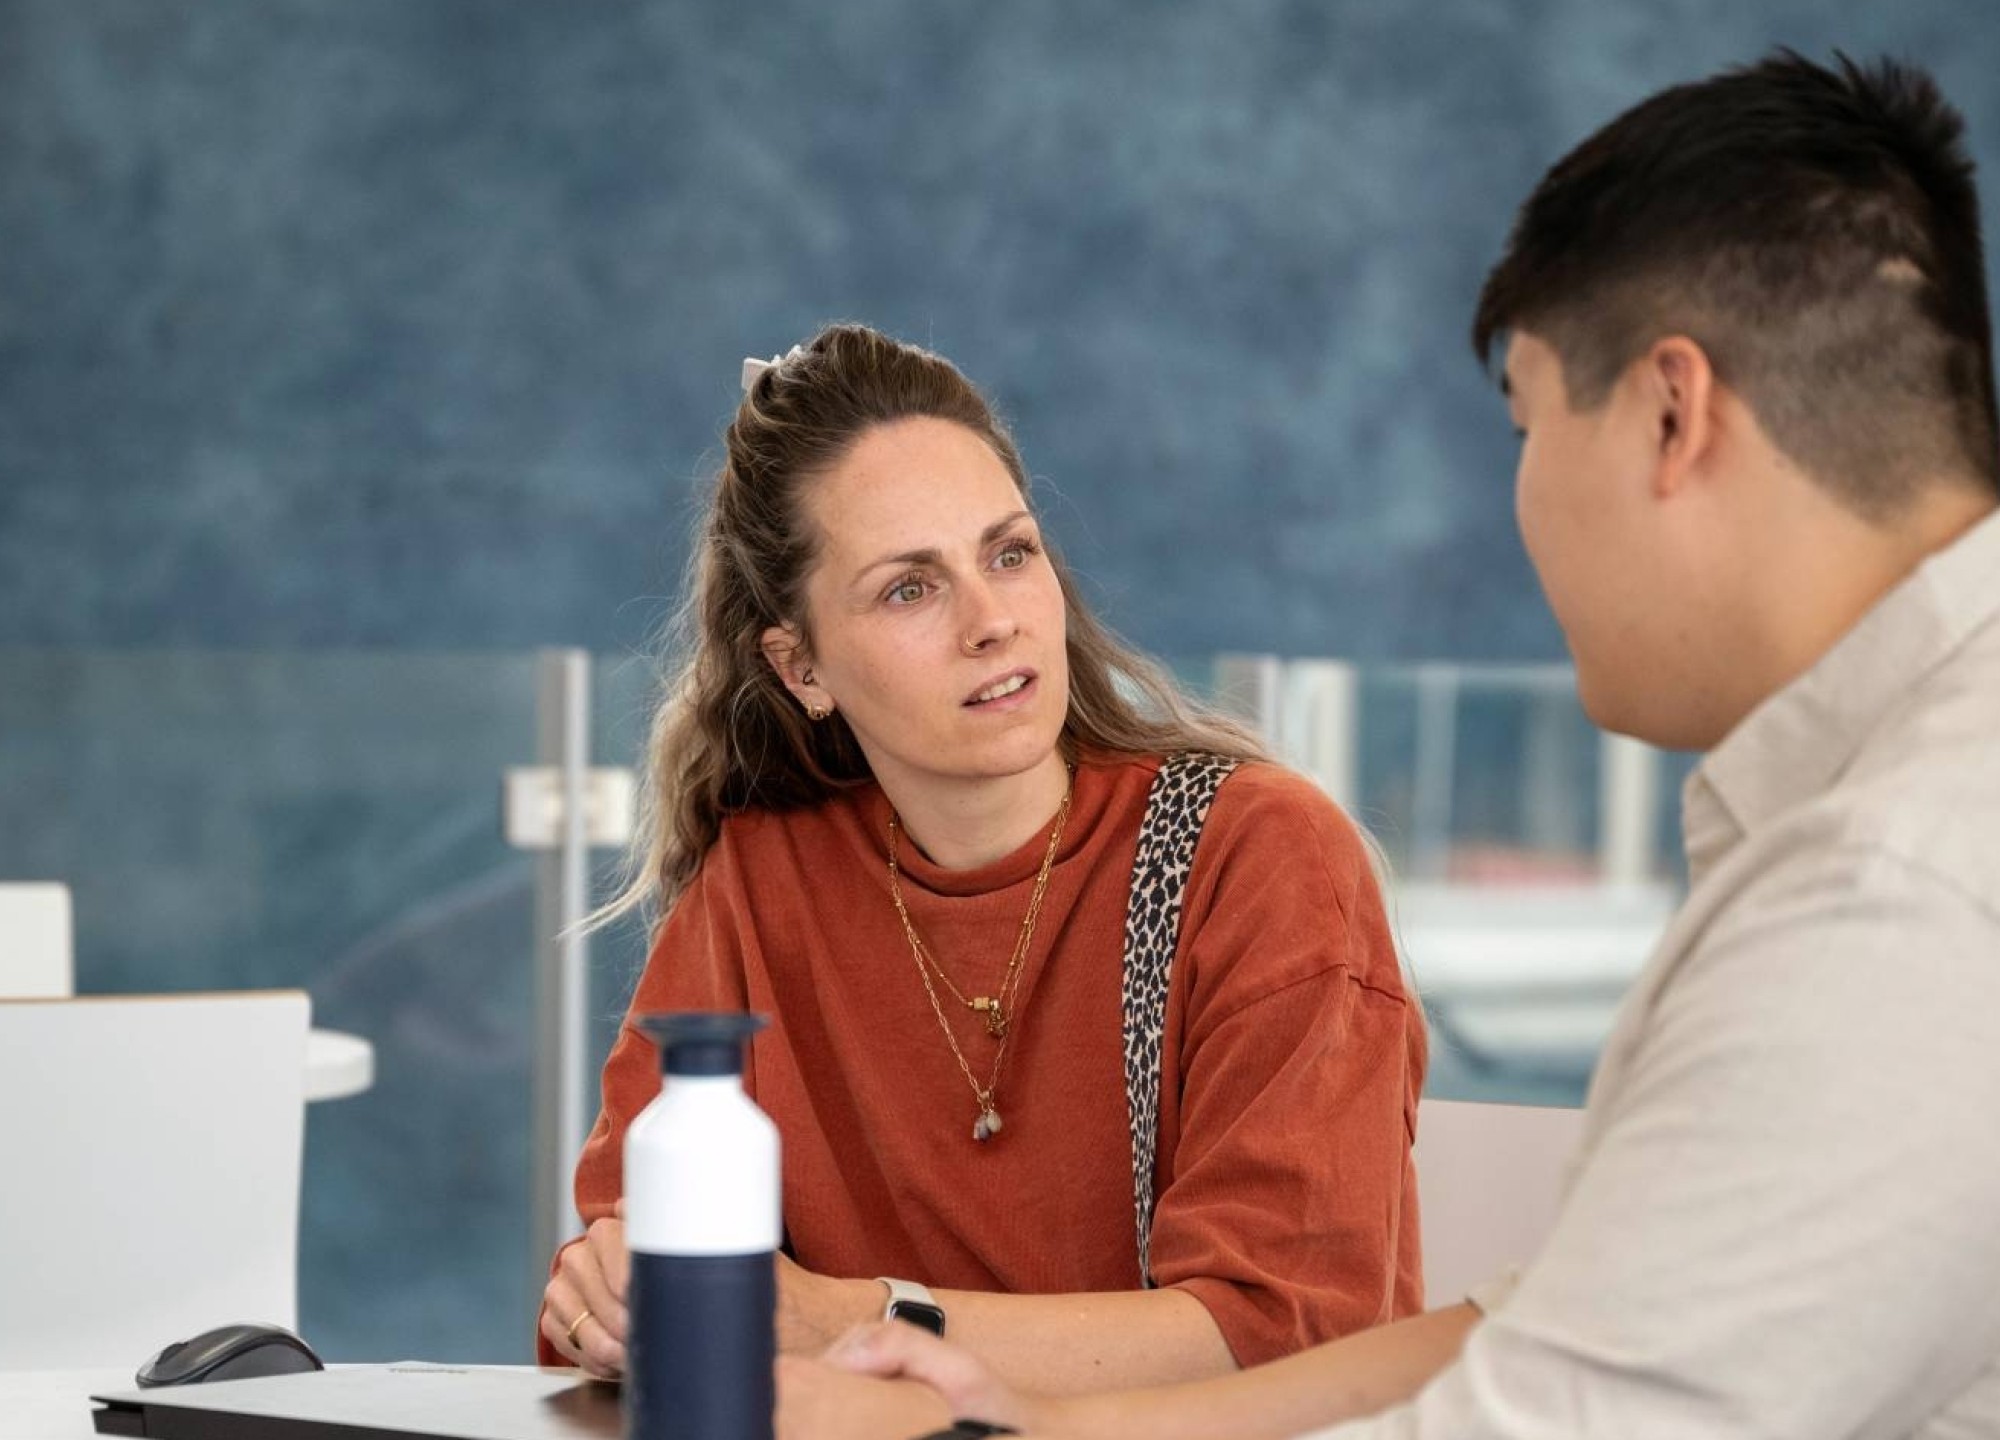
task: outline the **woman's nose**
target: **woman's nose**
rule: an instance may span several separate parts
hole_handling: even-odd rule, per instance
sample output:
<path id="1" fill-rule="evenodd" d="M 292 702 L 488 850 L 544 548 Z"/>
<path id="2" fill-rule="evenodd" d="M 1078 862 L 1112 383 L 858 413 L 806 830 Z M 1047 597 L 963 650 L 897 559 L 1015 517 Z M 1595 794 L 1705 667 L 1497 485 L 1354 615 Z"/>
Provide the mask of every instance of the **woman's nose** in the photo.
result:
<path id="1" fill-rule="evenodd" d="M 1010 639 L 1019 630 L 1012 611 L 992 585 L 982 579 L 962 588 L 960 593 L 964 600 L 961 616 L 960 648 L 969 655 L 977 655 Z"/>

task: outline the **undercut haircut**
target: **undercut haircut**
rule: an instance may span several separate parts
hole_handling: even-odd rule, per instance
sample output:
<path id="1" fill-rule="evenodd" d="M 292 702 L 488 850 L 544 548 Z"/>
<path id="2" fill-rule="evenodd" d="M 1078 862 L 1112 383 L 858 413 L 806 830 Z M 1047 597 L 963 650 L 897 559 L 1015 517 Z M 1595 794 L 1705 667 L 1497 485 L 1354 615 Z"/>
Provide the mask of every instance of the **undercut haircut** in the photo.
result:
<path id="1" fill-rule="evenodd" d="M 1701 345 L 1720 381 L 1742 396 L 1778 449 L 1857 512 L 1877 522 L 1899 515 L 1926 481 L 1942 477 L 1999 491 L 1992 351 L 1978 201 L 1962 118 L 1923 70 L 1886 60 L 1863 66 L 1836 52 L 1834 69 L 1781 49 L 1759 63 L 1661 92 L 1613 120 L 1554 166 L 1526 202 L 1479 299 L 1471 340 L 1484 365 L 1504 332 L 1528 331 L 1557 352 L 1571 409 L 1596 409 L 1628 366 L 1658 339 L 1681 334 Z"/>

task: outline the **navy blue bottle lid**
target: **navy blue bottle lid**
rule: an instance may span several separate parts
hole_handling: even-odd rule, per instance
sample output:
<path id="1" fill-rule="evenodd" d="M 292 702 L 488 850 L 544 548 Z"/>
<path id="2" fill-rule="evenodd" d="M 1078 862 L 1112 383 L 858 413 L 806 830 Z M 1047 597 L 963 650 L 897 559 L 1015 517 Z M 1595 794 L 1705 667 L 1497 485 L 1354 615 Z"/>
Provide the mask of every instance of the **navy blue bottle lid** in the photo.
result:
<path id="1" fill-rule="evenodd" d="M 659 1046 L 663 1074 L 680 1076 L 711 1077 L 739 1075 L 743 1068 L 743 1049 L 752 1036 L 770 1023 L 767 1015 L 747 1012 L 669 1012 L 636 1017 L 633 1023 Z"/>

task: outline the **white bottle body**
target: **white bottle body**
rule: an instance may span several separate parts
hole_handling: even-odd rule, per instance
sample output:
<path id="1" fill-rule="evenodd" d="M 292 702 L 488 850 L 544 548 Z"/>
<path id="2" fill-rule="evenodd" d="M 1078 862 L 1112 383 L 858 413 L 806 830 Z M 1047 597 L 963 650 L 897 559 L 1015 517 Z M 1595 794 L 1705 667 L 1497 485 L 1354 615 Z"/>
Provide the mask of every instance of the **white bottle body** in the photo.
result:
<path id="1" fill-rule="evenodd" d="M 776 1262 L 782 1231 L 778 1133 L 772 1121 L 743 1093 L 739 1075 L 667 1074 L 660 1095 L 631 1123 L 624 1146 L 625 1228 L 630 1255 L 626 1376 L 622 1394 L 625 1440 L 773 1440 Z"/>
<path id="2" fill-rule="evenodd" d="M 635 1252 L 692 1256 L 732 1255 L 777 1251 L 783 1238 L 779 1135 L 775 1124 L 743 1092 L 739 1076 L 669 1076 L 656 1097 L 629 1126 L 624 1147 L 625 1230 L 628 1247 Z"/>

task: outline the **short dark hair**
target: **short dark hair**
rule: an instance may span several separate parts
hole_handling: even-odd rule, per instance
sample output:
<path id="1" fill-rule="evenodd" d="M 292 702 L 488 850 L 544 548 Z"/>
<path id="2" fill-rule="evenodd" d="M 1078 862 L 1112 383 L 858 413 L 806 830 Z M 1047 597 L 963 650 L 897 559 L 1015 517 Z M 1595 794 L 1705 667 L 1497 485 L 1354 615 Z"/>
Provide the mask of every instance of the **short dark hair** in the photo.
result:
<path id="1" fill-rule="evenodd" d="M 1503 331 L 1527 330 L 1556 350 L 1572 408 L 1595 408 L 1630 363 L 1661 336 L 1684 333 L 1703 347 L 1721 380 L 1744 397 L 1775 445 L 1863 515 L 1881 519 L 1900 511 L 1927 476 L 1960 476 L 1999 490 L 1991 336 L 1977 195 L 1961 117 L 1923 70 L 1886 60 L 1864 67 L 1839 54 L 1830 69 L 1783 49 L 1756 64 L 1661 92 L 1615 119 L 1554 165 L 1521 209 L 1503 255 L 1483 285 L 1471 337 L 1483 364 Z"/>

